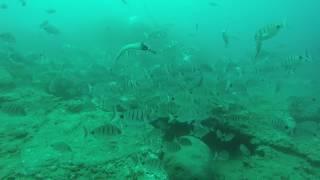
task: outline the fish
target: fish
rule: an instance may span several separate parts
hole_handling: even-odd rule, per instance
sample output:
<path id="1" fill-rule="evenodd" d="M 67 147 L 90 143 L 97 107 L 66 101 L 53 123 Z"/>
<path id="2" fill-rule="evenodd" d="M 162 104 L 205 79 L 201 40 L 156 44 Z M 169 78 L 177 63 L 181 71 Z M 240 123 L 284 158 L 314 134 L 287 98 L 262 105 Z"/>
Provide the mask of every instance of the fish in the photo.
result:
<path id="1" fill-rule="evenodd" d="M 51 143 L 50 147 L 55 150 L 61 153 L 65 153 L 72 152 L 72 149 L 67 143 L 63 142 L 56 142 L 52 144 Z"/>
<path id="2" fill-rule="evenodd" d="M 199 138 L 202 138 L 210 132 L 210 129 L 204 126 L 198 121 L 196 121 L 193 125 L 192 135 Z"/>
<path id="3" fill-rule="evenodd" d="M 285 23 L 277 23 L 273 24 L 269 24 L 257 30 L 255 34 L 255 40 L 260 42 L 263 41 L 268 40 L 276 36 L 285 25 L 283 24 Z"/>
<path id="4" fill-rule="evenodd" d="M 3 103 L 1 106 L 1 111 L 5 112 L 7 114 L 14 116 L 26 116 L 27 114 L 27 112 L 24 106 L 23 105 L 12 102 L 7 102 L 9 103 Z"/>
<path id="5" fill-rule="evenodd" d="M 217 138 L 223 142 L 229 142 L 234 139 L 235 135 L 232 133 L 225 133 L 220 130 L 217 130 L 216 133 Z"/>
<path id="6" fill-rule="evenodd" d="M 122 0 L 120 1 L 124 4 L 128 4 L 127 1 L 128 0 Z"/>
<path id="7" fill-rule="evenodd" d="M 142 42 L 138 42 L 136 43 L 131 43 L 126 45 L 121 48 L 117 54 L 117 56 L 115 58 L 115 62 L 117 62 L 123 55 L 124 54 L 131 50 L 140 51 L 151 52 L 152 54 L 156 54 L 156 51 L 153 50 L 148 46 L 144 43 Z"/>
<path id="8" fill-rule="evenodd" d="M 181 145 L 178 143 L 174 141 L 172 142 L 166 142 L 164 146 L 164 148 L 165 152 L 174 153 L 175 153 L 181 150 Z"/>
<path id="9" fill-rule="evenodd" d="M 256 52 L 255 56 L 256 60 L 261 53 L 262 45 L 262 41 L 256 41 Z"/>
<path id="10" fill-rule="evenodd" d="M 255 57 L 257 58 L 260 55 L 262 47 L 263 41 L 265 41 L 271 39 L 276 36 L 285 25 L 285 23 L 276 23 L 274 24 L 269 24 L 257 30 L 255 34 L 254 38 L 256 42 L 256 53 Z"/>
<path id="11" fill-rule="evenodd" d="M 294 132 L 294 137 L 297 138 L 313 138 L 311 137 L 319 138 L 320 136 L 320 123 L 315 121 L 313 121 L 307 120 L 309 121 L 298 122 L 296 126 L 296 128 Z"/>
<path id="12" fill-rule="evenodd" d="M 8 5 L 4 3 L 3 3 L 1 4 L 0 5 L 0 9 L 4 10 L 8 9 Z"/>
<path id="13" fill-rule="evenodd" d="M 12 43 L 16 43 L 16 39 L 14 35 L 12 33 L 8 32 L 3 32 L 5 33 L 0 33 L 0 40 L 4 42 L 12 44 Z"/>
<path id="14" fill-rule="evenodd" d="M 191 140 L 186 137 L 179 137 L 177 140 L 178 143 L 183 146 L 191 146 L 192 144 Z"/>
<path id="15" fill-rule="evenodd" d="M 274 129 L 275 129 L 282 132 L 286 133 L 290 135 L 292 135 L 296 127 L 296 121 L 291 117 L 275 117 L 271 119 L 271 123 Z"/>
<path id="16" fill-rule="evenodd" d="M 163 169 L 163 164 L 161 160 L 158 156 L 154 154 L 150 154 L 149 157 L 147 157 L 144 159 L 143 164 L 146 169 L 151 171 L 152 172 L 158 171 Z"/>
<path id="17" fill-rule="evenodd" d="M 55 14 L 56 12 L 56 10 L 54 9 L 47 9 L 46 12 L 48 14 Z"/>
<path id="18" fill-rule="evenodd" d="M 196 22 L 195 27 L 196 32 L 200 31 L 199 30 L 199 24 L 197 23 Z"/>
<path id="19" fill-rule="evenodd" d="M 218 6 L 218 3 L 214 2 L 209 2 L 208 5 L 212 7 L 214 7 Z"/>
<path id="20" fill-rule="evenodd" d="M 117 112 L 118 119 L 124 120 L 123 121 L 124 123 L 129 124 L 134 123 L 138 123 L 143 122 L 141 123 L 151 122 L 155 121 L 157 119 L 156 108 L 146 107 L 145 108 L 141 108 L 126 110 L 121 112 Z"/>
<path id="21" fill-rule="evenodd" d="M 168 37 L 168 33 L 164 30 L 155 30 L 157 31 L 152 31 L 148 33 L 146 33 L 148 32 L 144 33 L 144 35 L 146 39 L 157 40 L 162 40 Z"/>
<path id="22" fill-rule="evenodd" d="M 224 42 L 224 44 L 226 48 L 229 46 L 229 36 L 226 30 L 223 30 L 222 33 L 222 38 Z"/>
<path id="23" fill-rule="evenodd" d="M 224 161 L 226 161 L 230 159 L 230 153 L 228 151 L 224 150 L 223 150 L 219 152 L 216 152 L 215 156 L 215 160 Z"/>
<path id="24" fill-rule="evenodd" d="M 56 27 L 50 24 L 49 21 L 44 21 L 44 22 L 40 24 L 40 28 L 42 29 L 49 34 L 54 35 L 58 35 L 60 34 L 60 30 Z"/>
<path id="25" fill-rule="evenodd" d="M 101 137 L 109 137 L 121 135 L 122 133 L 121 129 L 114 125 L 109 123 L 99 126 L 88 132 L 88 131 L 84 126 L 84 136 L 87 137 L 89 133 L 90 134 L 94 137 L 98 138 Z"/>
<path id="26" fill-rule="evenodd" d="M 250 156 L 252 154 L 249 148 L 244 144 L 240 144 L 239 149 L 242 155 L 246 157 Z"/>
<path id="27" fill-rule="evenodd" d="M 26 6 L 26 0 L 19 0 L 20 3 L 23 7 Z"/>
<path id="28" fill-rule="evenodd" d="M 295 55 L 287 57 L 284 61 L 281 62 L 281 66 L 286 72 L 290 74 L 295 73 L 297 69 L 305 63 L 311 62 L 312 60 L 310 56 L 306 51 L 306 54 L 304 55 Z"/>

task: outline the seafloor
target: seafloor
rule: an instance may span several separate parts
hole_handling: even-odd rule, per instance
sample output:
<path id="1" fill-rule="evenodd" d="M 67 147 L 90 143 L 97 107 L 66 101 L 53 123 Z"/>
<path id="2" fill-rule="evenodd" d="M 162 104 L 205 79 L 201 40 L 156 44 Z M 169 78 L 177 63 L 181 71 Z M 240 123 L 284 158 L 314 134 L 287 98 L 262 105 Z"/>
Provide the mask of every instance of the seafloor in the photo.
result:
<path id="1" fill-rule="evenodd" d="M 243 73 L 241 78 L 246 82 L 235 79 L 242 65 L 232 66 L 224 61 L 219 66 L 229 67 L 228 71 L 224 68 L 215 69 L 217 63 L 212 65 L 203 63 L 194 64 L 187 62 L 183 64 L 145 64 L 133 63 L 130 67 L 118 64 L 111 68 L 106 65 L 93 62 L 89 64 L 65 63 L 70 61 L 52 59 L 40 54 L 22 54 L 12 50 L 9 57 L 7 52 L 1 53 L 0 80 L 0 179 L 162 179 L 277 179 L 281 180 L 316 179 L 320 178 L 319 99 L 311 96 L 284 96 L 286 89 L 271 88 L 262 81 L 248 81 L 258 76 L 267 77 L 265 72 L 257 72 Z M 113 130 L 94 133 L 96 128 L 105 124 L 121 129 L 120 135 Z M 287 81 L 283 84 L 289 88 L 296 87 Z M 228 78 L 234 80 L 233 86 L 228 85 Z M 141 59 L 151 56 L 138 54 Z M 228 77 L 221 78 L 223 73 L 227 73 Z M 130 59 L 125 56 L 124 61 Z"/>

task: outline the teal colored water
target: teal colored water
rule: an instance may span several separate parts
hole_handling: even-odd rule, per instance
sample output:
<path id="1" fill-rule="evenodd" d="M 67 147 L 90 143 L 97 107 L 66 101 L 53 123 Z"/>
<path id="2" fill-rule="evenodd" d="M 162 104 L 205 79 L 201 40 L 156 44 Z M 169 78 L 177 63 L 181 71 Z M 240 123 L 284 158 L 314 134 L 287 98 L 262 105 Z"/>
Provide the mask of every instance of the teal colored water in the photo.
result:
<path id="1" fill-rule="evenodd" d="M 320 132 L 319 66 L 320 36 L 319 2 L 314 0 L 304 1 L 290 1 L 262 0 L 258 1 L 204 0 L 200 1 L 192 0 L 177 1 L 159 0 L 90 0 L 0 0 L 0 179 L 130 179 L 134 180 L 165 179 L 175 180 L 238 179 L 320 179 L 320 148 L 319 144 Z"/>

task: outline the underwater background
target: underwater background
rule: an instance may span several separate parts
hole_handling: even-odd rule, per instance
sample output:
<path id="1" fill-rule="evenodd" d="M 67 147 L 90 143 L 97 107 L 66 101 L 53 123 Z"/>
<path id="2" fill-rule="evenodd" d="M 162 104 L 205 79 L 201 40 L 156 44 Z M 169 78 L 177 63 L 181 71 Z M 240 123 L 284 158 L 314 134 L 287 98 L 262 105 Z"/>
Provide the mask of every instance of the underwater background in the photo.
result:
<path id="1" fill-rule="evenodd" d="M 320 35 L 319 2 L 315 0 L 304 1 L 290 0 L 233 1 L 229 0 L 71 0 L 0 0 L 0 179 L 98 179 L 167 180 L 207 180 L 270 179 L 289 180 L 320 179 L 320 81 L 319 77 Z"/>

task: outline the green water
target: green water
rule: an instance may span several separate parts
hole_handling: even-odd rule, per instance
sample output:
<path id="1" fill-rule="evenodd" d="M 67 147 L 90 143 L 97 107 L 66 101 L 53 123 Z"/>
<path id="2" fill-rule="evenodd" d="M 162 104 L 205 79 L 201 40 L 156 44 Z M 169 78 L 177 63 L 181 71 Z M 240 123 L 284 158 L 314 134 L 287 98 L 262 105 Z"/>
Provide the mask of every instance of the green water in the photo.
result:
<path id="1" fill-rule="evenodd" d="M 319 55 L 320 21 L 318 17 L 319 2 L 314 0 L 305 1 L 271 0 L 250 1 L 212 0 L 187 0 L 183 1 L 153 0 L 67 0 L 0 0 L 0 179 L 75 179 L 190 180 L 207 180 L 270 179 L 289 180 L 320 179 L 320 142 Z"/>

